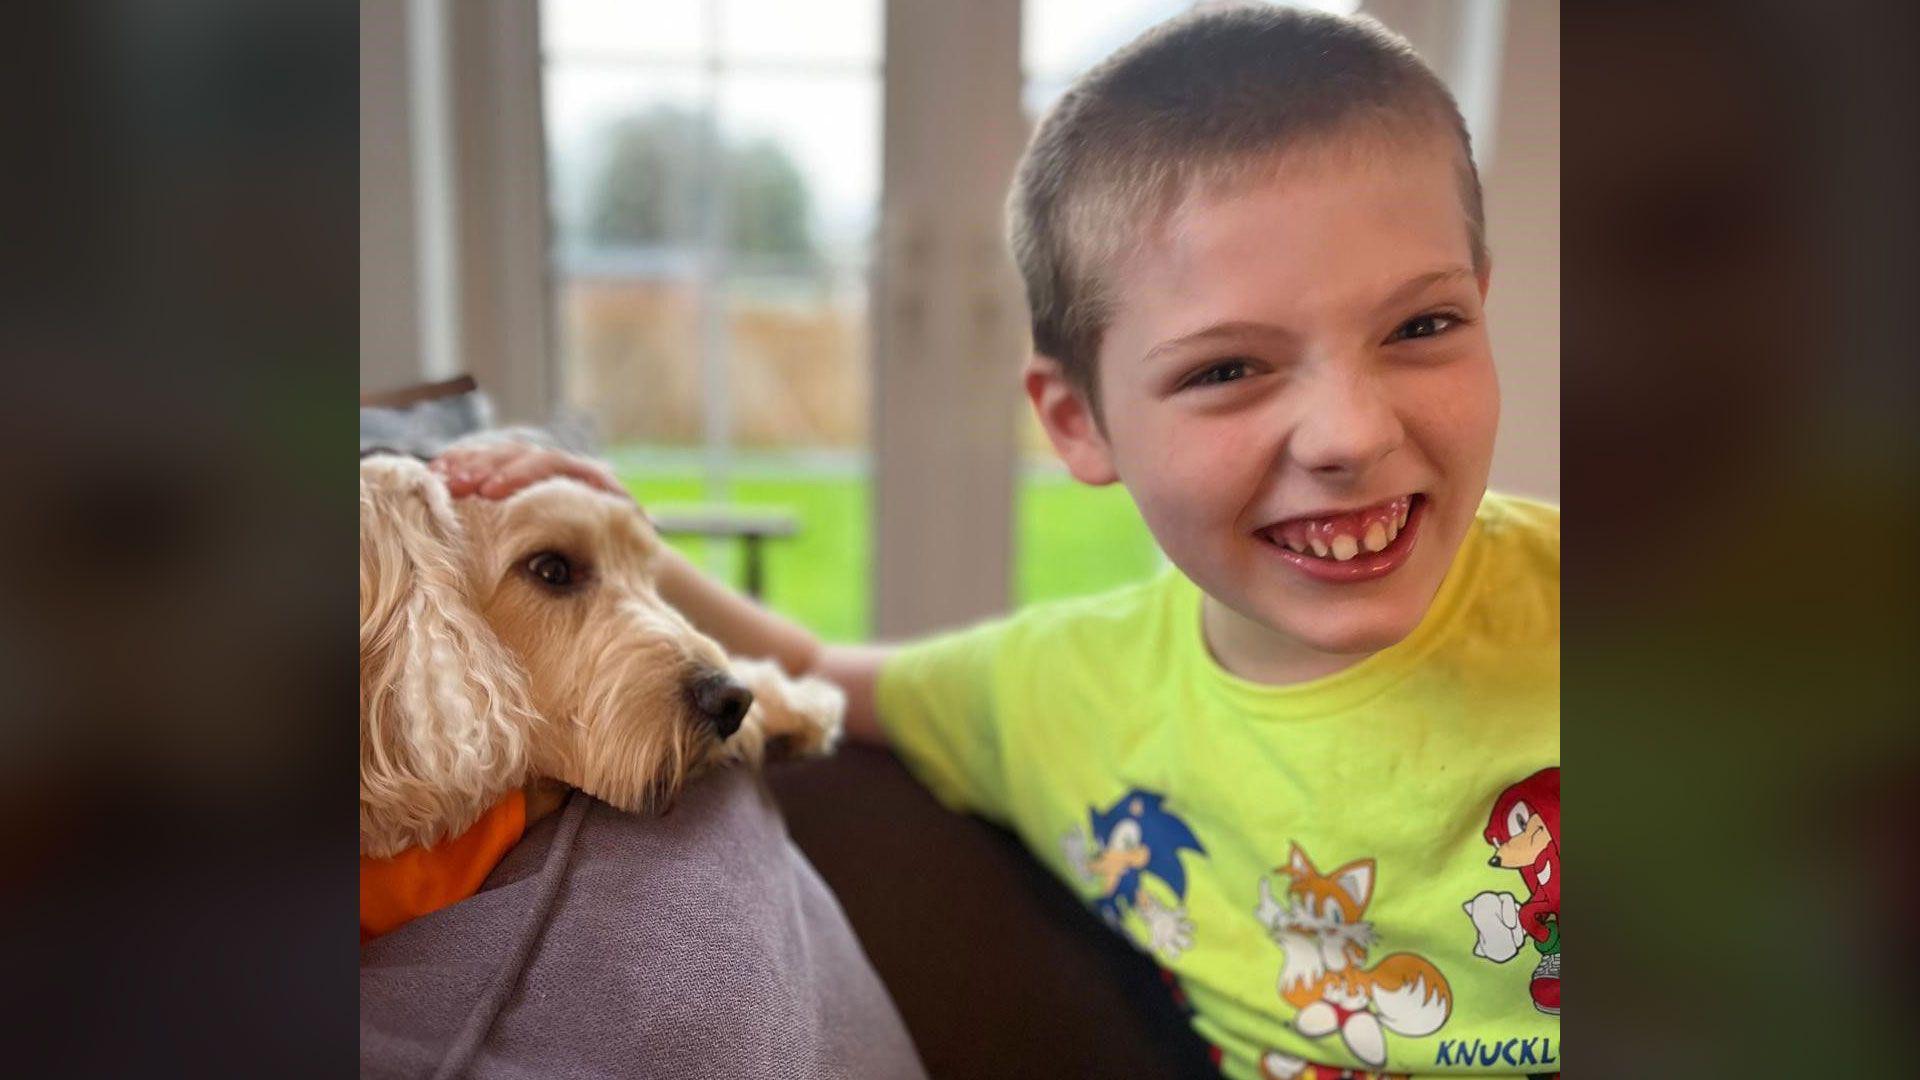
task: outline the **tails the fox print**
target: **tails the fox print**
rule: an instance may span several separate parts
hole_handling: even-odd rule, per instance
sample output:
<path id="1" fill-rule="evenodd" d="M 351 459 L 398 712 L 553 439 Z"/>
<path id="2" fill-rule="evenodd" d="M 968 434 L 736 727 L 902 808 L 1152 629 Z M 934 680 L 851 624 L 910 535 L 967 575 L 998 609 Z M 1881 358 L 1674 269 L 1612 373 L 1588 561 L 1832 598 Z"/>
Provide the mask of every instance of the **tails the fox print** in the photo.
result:
<path id="1" fill-rule="evenodd" d="M 1290 879 L 1281 899 L 1275 896 L 1268 878 L 1261 878 L 1256 915 L 1285 953 L 1277 985 L 1281 998 L 1298 1010 L 1291 1024 L 1301 1035 L 1318 1039 L 1338 1032 L 1348 1051 L 1374 1069 L 1386 1062 L 1386 1034 L 1420 1038 L 1438 1030 L 1452 1013 L 1452 992 L 1444 976 L 1430 961 L 1409 952 L 1392 953 L 1367 966 L 1375 929 L 1363 916 L 1375 890 L 1375 864 L 1371 858 L 1352 861 L 1327 874 L 1320 873 L 1297 843 L 1292 846 L 1288 862 L 1275 870 Z"/>

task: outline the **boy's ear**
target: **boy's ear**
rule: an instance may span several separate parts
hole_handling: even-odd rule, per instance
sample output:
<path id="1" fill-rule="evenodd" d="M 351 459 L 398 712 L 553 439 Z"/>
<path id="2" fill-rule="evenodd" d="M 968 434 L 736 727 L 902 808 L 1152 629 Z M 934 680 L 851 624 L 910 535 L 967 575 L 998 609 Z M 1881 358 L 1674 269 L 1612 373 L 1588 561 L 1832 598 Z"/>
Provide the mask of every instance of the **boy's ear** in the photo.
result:
<path id="1" fill-rule="evenodd" d="M 1036 416 L 1055 450 L 1075 479 L 1090 485 L 1107 485 L 1119 480 L 1107 440 L 1085 395 L 1068 380 L 1061 365 L 1055 359 L 1035 354 L 1029 361 L 1023 373 L 1023 384 Z"/>
<path id="2" fill-rule="evenodd" d="M 1480 298 L 1483 304 L 1489 292 L 1492 268 L 1491 257 L 1488 257 L 1477 271 L 1476 276 Z"/>

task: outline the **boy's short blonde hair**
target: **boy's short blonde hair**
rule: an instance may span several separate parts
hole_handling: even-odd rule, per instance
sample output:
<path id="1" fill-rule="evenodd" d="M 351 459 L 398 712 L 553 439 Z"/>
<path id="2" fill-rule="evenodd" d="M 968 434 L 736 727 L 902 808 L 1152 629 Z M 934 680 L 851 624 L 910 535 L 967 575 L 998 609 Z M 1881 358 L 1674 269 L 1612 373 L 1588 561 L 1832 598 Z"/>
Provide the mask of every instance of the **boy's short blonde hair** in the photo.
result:
<path id="1" fill-rule="evenodd" d="M 1008 204 L 1012 249 L 1026 283 L 1035 352 L 1054 359 L 1099 412 L 1095 356 L 1112 311 L 1103 276 L 1117 257 L 1144 239 L 1195 186 L 1231 184 L 1272 166 L 1290 148 L 1349 134 L 1415 139 L 1442 133 L 1459 143 L 1459 181 L 1476 271 L 1486 264 L 1481 191 L 1464 122 L 1450 93 L 1405 40 L 1374 21 L 1257 3 L 1196 10 L 1153 28 L 1078 79 L 1041 122 L 1019 164 Z"/>

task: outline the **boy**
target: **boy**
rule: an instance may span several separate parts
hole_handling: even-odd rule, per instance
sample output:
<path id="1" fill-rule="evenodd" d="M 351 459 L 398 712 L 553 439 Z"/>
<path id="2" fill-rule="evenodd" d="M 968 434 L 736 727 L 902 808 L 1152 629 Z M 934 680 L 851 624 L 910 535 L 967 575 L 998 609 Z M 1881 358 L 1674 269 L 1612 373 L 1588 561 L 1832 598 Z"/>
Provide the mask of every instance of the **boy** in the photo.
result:
<path id="1" fill-rule="evenodd" d="M 834 677 L 849 692 L 851 734 L 890 743 L 945 803 L 1008 824 L 1056 875 L 1177 976 L 1228 1076 L 1557 1072 L 1558 1066 L 1558 510 L 1485 493 L 1499 401 L 1482 311 L 1489 280 L 1478 185 L 1463 124 L 1447 91 L 1401 41 L 1372 23 L 1264 6 L 1197 12 L 1158 27 L 1080 79 L 1034 134 L 1010 199 L 1013 241 L 1032 307 L 1035 354 L 1024 372 L 1025 392 L 1058 453 L 1081 482 L 1125 484 L 1173 568 L 1150 582 L 897 649 L 826 646 L 670 561 L 662 592 L 726 647 Z M 573 462 L 544 452 L 499 448 L 441 461 L 456 492 L 499 496 Z"/>

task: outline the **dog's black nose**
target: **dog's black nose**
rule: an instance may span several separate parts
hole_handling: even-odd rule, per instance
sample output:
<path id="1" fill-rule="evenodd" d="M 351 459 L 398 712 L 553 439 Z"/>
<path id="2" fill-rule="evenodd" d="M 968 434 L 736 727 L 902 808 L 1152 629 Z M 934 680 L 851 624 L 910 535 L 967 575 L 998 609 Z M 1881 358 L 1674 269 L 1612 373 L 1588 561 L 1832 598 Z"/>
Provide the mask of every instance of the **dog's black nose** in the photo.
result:
<path id="1" fill-rule="evenodd" d="M 753 701 L 753 695 L 749 689 L 724 672 L 712 672 L 696 679 L 690 688 L 693 705 L 697 712 L 710 723 L 718 736 L 724 740 L 736 732 Z"/>

